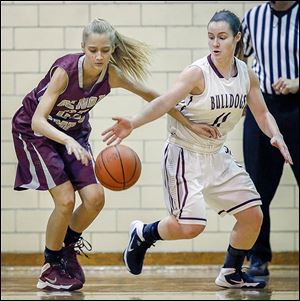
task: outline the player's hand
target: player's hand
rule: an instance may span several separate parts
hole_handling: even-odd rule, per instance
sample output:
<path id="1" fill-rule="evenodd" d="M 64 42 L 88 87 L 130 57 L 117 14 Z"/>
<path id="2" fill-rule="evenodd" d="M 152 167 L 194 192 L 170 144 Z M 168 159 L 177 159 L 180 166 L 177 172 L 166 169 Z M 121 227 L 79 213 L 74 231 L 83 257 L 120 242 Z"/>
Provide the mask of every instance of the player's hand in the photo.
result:
<path id="1" fill-rule="evenodd" d="M 70 139 L 67 139 L 65 143 L 65 146 L 69 155 L 74 154 L 77 160 L 79 160 L 83 163 L 82 164 L 87 166 L 90 160 L 92 159 L 90 153 L 81 145 L 74 139 L 70 137 Z"/>
<path id="2" fill-rule="evenodd" d="M 276 92 L 286 95 L 290 93 L 294 94 L 298 92 L 299 88 L 299 83 L 297 79 L 293 79 L 279 78 L 278 81 L 271 85 Z"/>
<path id="3" fill-rule="evenodd" d="M 270 141 L 271 145 L 279 149 L 281 153 L 284 158 L 286 163 L 288 163 L 292 165 L 293 163 L 292 159 L 289 152 L 288 148 L 285 143 L 283 138 L 282 135 L 276 135 L 272 137 Z"/>
<path id="4" fill-rule="evenodd" d="M 102 132 L 102 136 L 104 136 L 103 141 L 108 143 L 106 144 L 109 145 L 115 141 L 116 141 L 116 145 L 120 143 L 126 137 L 132 132 L 133 128 L 133 126 L 130 120 L 120 117 L 113 117 L 112 119 L 117 121 L 113 126 L 109 128 Z"/>
<path id="5" fill-rule="evenodd" d="M 190 126 L 192 131 L 201 137 L 206 138 L 211 138 L 216 139 L 220 137 L 221 137 L 221 135 L 217 128 L 207 124 L 203 123 L 196 123 L 192 122 Z"/>

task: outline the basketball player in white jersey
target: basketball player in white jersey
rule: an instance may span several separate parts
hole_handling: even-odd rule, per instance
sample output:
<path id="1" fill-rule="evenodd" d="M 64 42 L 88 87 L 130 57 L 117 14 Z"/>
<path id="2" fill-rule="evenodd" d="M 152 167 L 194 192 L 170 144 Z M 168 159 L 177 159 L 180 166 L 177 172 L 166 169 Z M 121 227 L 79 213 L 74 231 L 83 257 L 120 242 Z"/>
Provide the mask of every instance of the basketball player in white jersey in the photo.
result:
<path id="1" fill-rule="evenodd" d="M 131 274 L 141 274 L 144 256 L 148 248 L 158 240 L 192 239 L 203 232 L 207 221 L 204 201 L 221 216 L 228 214 L 233 215 L 236 220 L 231 236 L 224 264 L 215 282 L 219 286 L 229 288 L 263 288 L 267 284 L 263 281 L 256 281 L 241 270 L 246 253 L 252 247 L 258 236 L 263 217 L 260 207 L 261 201 L 253 183 L 243 167 L 236 163 L 229 150 L 224 144 L 227 134 L 239 121 L 247 102 L 260 128 L 270 139 L 270 143 L 280 151 L 286 162 L 293 164 L 288 149 L 273 117 L 269 112 L 264 102 L 257 79 L 253 71 L 247 68 L 246 64 L 234 56 L 242 49 L 241 26 L 238 17 L 229 11 L 223 10 L 215 14 L 208 24 L 208 41 L 210 52 L 208 56 L 194 62 L 181 73 L 173 86 L 164 94 L 154 100 L 139 113 L 130 119 L 118 117 L 112 118 L 118 122 L 102 133 L 108 145 L 115 141 L 119 143 L 134 129 L 158 118 L 175 105 L 186 117 L 195 122 L 203 122 L 216 127 L 219 131 L 219 137 L 203 138 L 196 135 L 172 118 L 169 123 L 169 137 L 166 143 L 162 165 L 164 181 L 165 202 L 170 214 L 165 218 L 151 224 L 144 224 L 140 221 L 133 221 L 130 227 L 130 237 L 128 246 L 124 252 L 124 261 Z"/>

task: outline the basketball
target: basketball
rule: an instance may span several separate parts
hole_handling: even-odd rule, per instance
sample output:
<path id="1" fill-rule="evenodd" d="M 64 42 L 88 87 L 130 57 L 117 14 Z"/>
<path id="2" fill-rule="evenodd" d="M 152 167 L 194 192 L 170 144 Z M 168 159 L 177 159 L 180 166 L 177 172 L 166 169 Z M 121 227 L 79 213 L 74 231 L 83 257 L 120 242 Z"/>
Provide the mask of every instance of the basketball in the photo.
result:
<path id="1" fill-rule="evenodd" d="M 98 155 L 96 159 L 95 165 L 95 169 L 96 175 L 101 184 L 105 187 L 111 190 L 116 191 L 124 190 L 129 188 L 135 184 L 139 178 L 141 173 L 141 163 L 139 158 L 135 151 L 129 147 L 124 145 L 114 145 L 106 148 L 101 151 Z"/>

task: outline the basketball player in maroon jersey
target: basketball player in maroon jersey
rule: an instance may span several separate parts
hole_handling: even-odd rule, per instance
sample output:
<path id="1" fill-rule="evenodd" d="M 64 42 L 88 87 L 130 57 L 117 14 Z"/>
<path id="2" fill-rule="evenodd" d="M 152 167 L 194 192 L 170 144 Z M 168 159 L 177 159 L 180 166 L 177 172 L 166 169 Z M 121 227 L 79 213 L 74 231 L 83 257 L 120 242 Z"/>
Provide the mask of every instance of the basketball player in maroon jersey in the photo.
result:
<path id="1" fill-rule="evenodd" d="M 147 75 L 148 56 L 149 52 L 147 45 L 119 34 L 109 23 L 101 19 L 95 19 L 83 29 L 82 53 L 64 55 L 55 61 L 48 72 L 35 89 L 25 96 L 22 105 L 13 117 L 12 124 L 13 139 L 18 161 L 14 190 L 32 189 L 49 191 L 54 201 L 55 207 L 48 221 L 46 232 L 45 247 L 45 261 L 37 285 L 38 289 L 67 290 L 73 290 L 80 289 L 85 281 L 84 273 L 77 260 L 77 255 L 85 244 L 81 234 L 95 219 L 104 206 L 104 193 L 103 188 L 96 180 L 92 160 L 91 149 L 88 140 L 91 130 L 89 119 L 89 111 L 114 88 L 124 88 L 150 102 L 159 95 L 155 92 L 138 82 Z M 216 137 L 217 131 L 208 125 L 194 124 L 189 121 L 175 109 L 171 109 L 170 114 L 179 121 L 201 136 L 211 136 Z M 75 190 L 79 193 L 82 203 L 75 211 Z"/>

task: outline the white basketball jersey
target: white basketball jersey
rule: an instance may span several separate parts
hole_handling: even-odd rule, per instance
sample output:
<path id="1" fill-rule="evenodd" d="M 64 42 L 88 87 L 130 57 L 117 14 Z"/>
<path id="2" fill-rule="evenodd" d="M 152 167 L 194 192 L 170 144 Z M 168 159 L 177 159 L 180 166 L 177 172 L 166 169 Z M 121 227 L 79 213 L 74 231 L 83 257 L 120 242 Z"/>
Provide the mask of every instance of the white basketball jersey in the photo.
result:
<path id="1" fill-rule="evenodd" d="M 176 106 L 181 113 L 190 120 L 197 123 L 205 123 L 217 127 L 222 136 L 217 139 L 202 138 L 185 127 L 175 119 L 168 115 L 168 129 L 170 134 L 168 140 L 170 143 L 174 143 L 191 150 L 199 152 L 210 153 L 219 151 L 223 145 L 226 138 L 227 133 L 232 130 L 239 121 L 242 115 L 246 102 L 246 95 L 249 93 L 250 83 L 247 66 L 243 61 L 235 58 L 235 62 L 237 69 L 237 75 L 227 80 L 221 75 L 212 61 L 210 55 L 192 63 L 191 66 L 196 66 L 200 67 L 204 75 L 205 83 L 205 89 L 201 95 L 189 95 Z"/>

